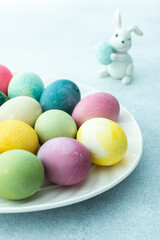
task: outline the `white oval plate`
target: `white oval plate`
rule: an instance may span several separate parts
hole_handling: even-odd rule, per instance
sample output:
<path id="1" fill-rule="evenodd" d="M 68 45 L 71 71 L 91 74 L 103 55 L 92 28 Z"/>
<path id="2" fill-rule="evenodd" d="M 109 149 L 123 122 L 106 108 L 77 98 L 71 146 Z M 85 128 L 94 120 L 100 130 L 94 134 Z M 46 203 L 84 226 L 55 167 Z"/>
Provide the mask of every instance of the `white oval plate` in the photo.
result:
<path id="1" fill-rule="evenodd" d="M 85 180 L 78 184 L 73 186 L 66 187 L 52 184 L 46 181 L 41 189 L 33 196 L 25 200 L 17 201 L 7 200 L 0 197 L 0 213 L 8 213 L 27 212 L 44 210 L 49 209 L 56 208 L 68 205 L 82 201 L 91 198 L 104 192 L 113 187 L 119 183 L 123 180 L 134 170 L 138 163 L 141 157 L 142 153 L 142 137 L 141 132 L 138 125 L 136 121 L 130 113 L 121 105 L 120 115 L 118 123 L 123 129 L 127 136 L 128 142 L 128 149 L 125 158 L 118 163 L 112 166 L 108 167 L 102 167 L 93 165 L 88 176 Z M 77 84 L 81 91 L 82 97 L 83 97 L 94 92 L 97 92 L 98 90 L 90 88 L 87 85 Z"/>

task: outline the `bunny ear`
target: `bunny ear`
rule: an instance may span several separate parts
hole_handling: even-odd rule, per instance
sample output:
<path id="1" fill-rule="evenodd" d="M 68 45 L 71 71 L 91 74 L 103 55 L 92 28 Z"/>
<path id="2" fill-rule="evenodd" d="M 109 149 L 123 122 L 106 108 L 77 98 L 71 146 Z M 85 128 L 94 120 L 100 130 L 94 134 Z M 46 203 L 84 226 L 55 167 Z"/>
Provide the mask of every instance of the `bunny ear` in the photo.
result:
<path id="1" fill-rule="evenodd" d="M 117 9 L 114 14 L 114 24 L 116 27 L 117 28 L 121 28 L 121 20 L 120 11 Z"/>
<path id="2" fill-rule="evenodd" d="M 143 34 L 141 30 L 135 25 L 131 25 L 128 29 L 129 32 L 133 32 L 132 31 L 137 35 L 142 36 Z"/>

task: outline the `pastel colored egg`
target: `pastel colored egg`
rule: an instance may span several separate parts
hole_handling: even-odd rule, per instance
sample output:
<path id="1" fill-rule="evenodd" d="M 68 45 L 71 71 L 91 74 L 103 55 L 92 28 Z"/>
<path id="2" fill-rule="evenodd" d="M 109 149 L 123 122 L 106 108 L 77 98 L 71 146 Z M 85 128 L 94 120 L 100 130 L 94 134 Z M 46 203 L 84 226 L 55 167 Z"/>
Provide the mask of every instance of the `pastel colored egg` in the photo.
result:
<path id="1" fill-rule="evenodd" d="M 86 121 L 92 118 L 100 117 L 102 118 L 106 118 L 116 122 L 118 119 L 120 110 L 120 106 L 118 101 L 113 95 L 103 92 L 98 92 L 89 95 L 82 99 L 76 106 L 73 111 L 72 116 L 76 123 L 78 128 Z"/>
<path id="2" fill-rule="evenodd" d="M 49 110 L 40 115 L 35 124 L 35 130 L 39 137 L 41 145 L 42 144 L 50 139 L 57 137 L 67 137 L 74 138 L 76 137 L 77 129 L 76 125 L 74 121 L 70 115 L 63 111 L 59 110 Z"/>
<path id="3" fill-rule="evenodd" d="M 81 97 L 79 88 L 78 87 L 75 83 L 69 80 L 62 79 L 51 83 L 51 84 L 46 87 L 42 94 L 40 99 L 40 103 L 42 107 L 43 111 L 45 111 L 53 109 L 57 109 L 62 110 L 68 113 L 68 114 L 72 114 L 72 112 L 77 103 L 79 102 Z"/>
<path id="4" fill-rule="evenodd" d="M 4 93 L 0 91 L 0 106 L 5 103 L 8 99 L 8 98 Z"/>
<path id="5" fill-rule="evenodd" d="M 78 131 L 77 136 L 77 140 L 86 146 L 87 148 L 91 153 L 92 162 L 98 165 L 107 166 L 112 165 L 120 161 L 125 155 L 127 148 L 127 138 L 124 132 L 120 126 L 114 122 L 108 119 L 102 118 L 95 118 L 87 121 L 82 125 Z"/>
<path id="6" fill-rule="evenodd" d="M 8 87 L 9 83 L 13 76 L 10 70 L 6 67 L 0 64 L 0 91 L 1 91 L 7 95 L 8 91 Z"/>
<path id="7" fill-rule="evenodd" d="M 26 73 L 21 73 L 14 76 L 10 82 L 8 89 L 8 94 L 9 98 L 13 98 L 19 96 L 28 96 L 34 98 L 38 101 L 44 89 L 44 85 L 40 77 L 34 73 L 30 72 L 24 72 Z"/>
<path id="8" fill-rule="evenodd" d="M 100 42 L 99 43 L 95 45 L 94 50 L 95 54 L 97 59 L 101 64 L 106 65 L 110 64 L 112 62 L 111 58 L 111 54 L 114 52 L 113 48 L 108 44 L 105 42 L 102 41 Z"/>
<path id="9" fill-rule="evenodd" d="M 39 142 L 38 137 L 34 129 L 27 124 L 21 121 L 17 120 L 8 120 L 0 122 L 0 153 L 4 153 L 3 152 L 15 149 L 21 149 L 29 151 L 35 154 L 37 153 L 39 145 Z"/>
<path id="10" fill-rule="evenodd" d="M 13 119 L 22 121 L 28 124 L 32 127 L 34 127 L 34 125 L 37 119 L 42 113 L 42 109 L 39 103 L 39 102 L 32 98 L 27 96 L 18 96 L 20 97 L 16 97 L 9 100 L 2 105 L 0 109 L 0 121 L 8 120 Z"/>
<path id="11" fill-rule="evenodd" d="M 54 183 L 62 185 L 72 185 L 80 182 L 85 178 L 86 178 L 89 172 L 91 165 L 91 159 L 89 151 L 79 142 L 74 139 L 65 137 L 58 137 L 60 138 L 55 138 L 48 141 L 44 144 L 43 144 L 38 153 L 38 157 L 42 162 L 44 166 L 47 179 Z"/>
<path id="12" fill-rule="evenodd" d="M 38 191 L 42 184 L 44 179 L 44 168 L 41 161 L 33 154 L 24 150 L 12 150 L 4 153 L 0 155 L 0 195 L 1 197 L 13 200 L 19 200 L 27 198 L 31 196 Z"/>

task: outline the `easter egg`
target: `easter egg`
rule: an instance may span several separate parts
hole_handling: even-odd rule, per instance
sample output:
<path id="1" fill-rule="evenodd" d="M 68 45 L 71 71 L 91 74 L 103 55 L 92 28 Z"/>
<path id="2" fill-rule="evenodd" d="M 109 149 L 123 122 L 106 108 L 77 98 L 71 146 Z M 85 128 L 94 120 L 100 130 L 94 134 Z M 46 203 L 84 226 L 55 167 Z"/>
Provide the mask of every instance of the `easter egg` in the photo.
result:
<path id="1" fill-rule="evenodd" d="M 13 200 L 19 200 L 27 198 L 31 196 L 38 191 L 42 184 L 44 179 L 44 168 L 41 161 L 33 154 L 27 151 L 23 150 L 10 150 L 0 155 L 0 195 L 1 197 Z"/>
<path id="2" fill-rule="evenodd" d="M 80 91 L 77 85 L 73 82 L 69 80 L 62 79 L 54 82 L 53 82 L 46 87 L 42 94 L 40 99 L 40 103 L 42 107 L 43 111 L 45 111 L 53 109 L 57 109 L 62 110 L 68 113 L 68 114 L 72 114 L 72 112 L 77 103 L 79 102 L 81 97 L 80 95 Z"/>
<path id="3" fill-rule="evenodd" d="M 8 99 L 8 98 L 4 93 L 0 91 L 0 106 L 5 103 Z"/>
<path id="4" fill-rule="evenodd" d="M 85 178 L 86 178 L 89 172 L 91 165 L 91 159 L 89 151 L 79 142 L 74 139 L 66 137 L 58 137 L 60 138 L 55 138 L 50 140 L 43 144 L 38 153 L 38 157 L 42 162 L 44 166 L 47 179 L 54 183 L 62 185 L 72 185 L 80 182 Z"/>
<path id="5" fill-rule="evenodd" d="M 3 152 L 15 149 L 21 149 L 29 151 L 35 154 L 36 154 L 39 146 L 39 142 L 38 137 L 34 129 L 27 124 L 21 121 L 17 120 L 8 120 L 0 122 L 0 153 L 4 153 Z"/>
<path id="6" fill-rule="evenodd" d="M 28 124 L 32 127 L 34 127 L 35 122 L 37 119 L 42 113 L 42 109 L 39 103 L 39 102 L 32 98 L 27 96 L 18 96 L 20 97 L 16 97 L 9 100 L 2 105 L 0 109 L 0 121 L 8 120 L 13 119 L 22 121 Z"/>
<path id="7" fill-rule="evenodd" d="M 106 65 L 110 64 L 112 62 L 111 58 L 111 54 L 114 52 L 113 48 L 108 44 L 105 42 L 102 41 L 100 42 L 99 43 L 95 45 L 94 50 L 95 54 L 97 59 L 101 64 Z"/>
<path id="8" fill-rule="evenodd" d="M 7 95 L 8 91 L 8 87 L 9 83 L 13 76 L 10 70 L 6 67 L 0 64 L 0 91 L 1 91 Z"/>
<path id="9" fill-rule="evenodd" d="M 39 76 L 31 72 L 24 72 L 26 73 L 21 73 L 14 76 L 10 82 L 8 89 L 8 94 L 9 98 L 11 98 L 19 96 L 28 96 L 34 98 L 38 101 L 44 89 L 44 85 L 42 81 Z"/>
<path id="10" fill-rule="evenodd" d="M 76 125 L 74 121 L 70 115 L 63 111 L 59 110 L 49 110 L 40 115 L 35 124 L 35 130 L 37 133 L 40 140 L 41 145 L 42 144 L 50 139 L 57 137 L 67 137 L 74 138 L 76 137 L 77 129 Z"/>
<path id="11" fill-rule="evenodd" d="M 77 140 L 87 147 L 91 154 L 92 162 L 98 165 L 107 166 L 112 165 L 120 161 L 125 155 L 127 148 L 127 138 L 124 132 L 120 126 L 114 122 L 108 119 L 102 118 L 94 118 L 87 121 L 82 125 L 78 131 L 77 136 Z"/>
<path id="12" fill-rule="evenodd" d="M 120 108 L 119 102 L 118 101 L 115 97 L 110 94 L 103 92 L 98 92 L 89 95 L 82 99 L 76 106 L 73 111 L 72 116 L 76 123 L 78 128 L 86 121 L 92 118 L 100 117 L 103 118 L 107 118 L 113 121 L 117 121 L 119 116 Z"/>

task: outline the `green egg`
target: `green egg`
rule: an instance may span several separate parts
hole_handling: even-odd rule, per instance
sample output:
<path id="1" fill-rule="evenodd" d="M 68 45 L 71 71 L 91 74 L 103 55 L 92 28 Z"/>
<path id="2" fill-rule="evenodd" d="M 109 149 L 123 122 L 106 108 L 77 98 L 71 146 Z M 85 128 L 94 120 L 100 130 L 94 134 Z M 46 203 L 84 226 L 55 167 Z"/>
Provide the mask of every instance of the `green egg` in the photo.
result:
<path id="1" fill-rule="evenodd" d="M 77 128 L 76 124 L 71 116 L 67 113 L 63 111 L 59 110 L 49 110 L 40 115 L 35 124 L 35 130 L 37 133 L 41 144 L 53 138 L 58 137 L 65 137 L 76 138 Z"/>
<path id="2" fill-rule="evenodd" d="M 0 155 L 0 195 L 1 197 L 13 200 L 19 200 L 27 198 L 31 196 L 38 191 L 42 184 L 44 179 L 44 168 L 40 160 L 33 154 L 27 151 L 23 150 L 10 150 Z"/>

